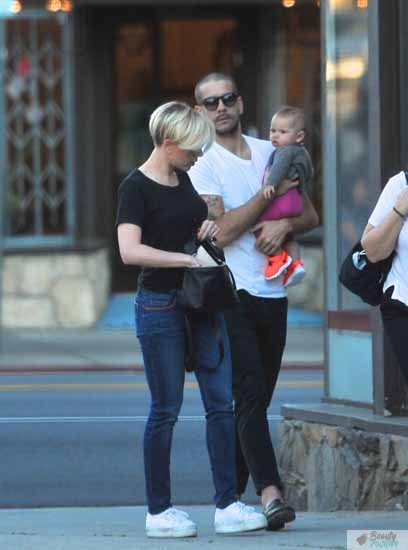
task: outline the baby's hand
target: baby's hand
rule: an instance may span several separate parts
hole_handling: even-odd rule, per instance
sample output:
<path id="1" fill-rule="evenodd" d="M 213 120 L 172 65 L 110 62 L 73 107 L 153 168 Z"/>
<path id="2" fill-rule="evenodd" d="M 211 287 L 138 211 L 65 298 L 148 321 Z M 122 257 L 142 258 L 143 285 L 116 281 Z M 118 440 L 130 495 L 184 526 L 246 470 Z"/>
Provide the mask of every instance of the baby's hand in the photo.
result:
<path id="1" fill-rule="evenodd" d="M 263 188 L 263 197 L 266 199 L 270 200 L 274 198 L 275 194 L 275 187 L 271 185 L 264 185 Z"/>

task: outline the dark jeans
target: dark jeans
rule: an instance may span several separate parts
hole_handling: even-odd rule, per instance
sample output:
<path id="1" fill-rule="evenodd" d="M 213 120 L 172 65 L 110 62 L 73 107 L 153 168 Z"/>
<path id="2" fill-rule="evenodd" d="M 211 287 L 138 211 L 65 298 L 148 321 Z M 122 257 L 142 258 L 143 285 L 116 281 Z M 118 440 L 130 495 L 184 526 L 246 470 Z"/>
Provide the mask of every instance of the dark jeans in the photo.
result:
<path id="1" fill-rule="evenodd" d="M 381 311 L 384 328 L 394 351 L 401 371 L 408 386 L 408 347 L 407 343 L 408 327 L 408 307 L 403 303 L 391 298 L 392 292 L 394 287 L 392 287 L 386 292 L 381 305 Z"/>
<path id="2" fill-rule="evenodd" d="M 173 429 L 182 404 L 185 375 L 185 352 L 186 346 L 184 316 L 182 310 L 176 305 L 176 291 L 158 293 L 142 289 L 135 299 L 136 331 L 141 344 L 146 375 L 151 395 L 151 406 L 144 437 L 144 454 L 146 489 L 149 513 L 158 514 L 171 506 L 170 475 L 170 458 Z M 195 373 L 199 386 L 206 414 L 206 439 L 216 493 L 214 499 L 217 507 L 223 508 L 235 501 L 236 487 L 234 425 L 231 385 L 231 363 L 229 343 L 224 320 L 222 315 L 218 315 L 224 347 L 224 358 L 220 363 L 220 354 L 213 326 L 208 316 L 200 316 L 195 319 L 193 332 Z"/>
<path id="3" fill-rule="evenodd" d="M 240 495 L 245 491 L 250 473 L 258 495 L 268 486 L 273 485 L 282 488 L 275 455 L 269 430 L 267 415 L 267 409 L 270 404 L 279 373 L 286 340 L 287 316 L 287 298 L 263 298 L 255 297 L 241 290 L 240 294 L 240 305 L 226 313 L 226 318 L 230 340 L 233 370 L 233 394 L 235 402 L 236 434 L 237 490 Z"/>

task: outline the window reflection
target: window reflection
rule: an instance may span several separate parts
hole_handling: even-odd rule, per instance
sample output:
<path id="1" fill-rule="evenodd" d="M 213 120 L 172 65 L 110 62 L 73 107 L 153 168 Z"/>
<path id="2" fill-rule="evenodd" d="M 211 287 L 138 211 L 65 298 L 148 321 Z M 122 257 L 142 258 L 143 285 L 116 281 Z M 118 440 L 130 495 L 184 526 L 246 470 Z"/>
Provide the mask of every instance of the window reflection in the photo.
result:
<path id="1" fill-rule="evenodd" d="M 132 168 L 141 164 L 148 155 L 151 145 L 147 128 L 148 120 L 154 104 L 154 95 L 155 45 L 153 24 L 141 23 L 131 23 L 122 25 L 119 32 L 116 51 L 117 67 L 119 132 L 117 145 L 118 171 L 122 176 Z"/>
<path id="2" fill-rule="evenodd" d="M 359 239 L 366 224 L 375 199 L 368 183 L 368 20 L 367 10 L 361 9 L 354 0 L 333 0 L 330 4 L 336 8 L 328 13 L 334 33 L 328 36 L 329 44 L 329 55 L 326 67 L 326 76 L 328 88 L 328 116 L 335 131 L 331 137 L 335 142 L 335 154 L 329 167 L 329 174 L 333 172 L 333 180 L 337 182 L 339 225 L 339 252 L 341 261 L 355 242 Z M 357 298 L 341 287 L 341 308 L 346 309 L 362 309 L 366 306 Z"/>
<path id="3" fill-rule="evenodd" d="M 233 60 L 235 41 L 236 19 L 231 17 L 212 19 L 193 19 L 185 18 L 123 24 L 119 30 L 116 52 L 119 110 L 118 133 L 118 162 L 117 171 L 120 178 L 145 160 L 150 152 L 152 144 L 148 131 L 148 122 L 150 114 L 158 104 L 170 100 L 193 101 L 193 90 L 196 82 L 205 74 L 214 70 L 230 73 L 234 72 Z"/>

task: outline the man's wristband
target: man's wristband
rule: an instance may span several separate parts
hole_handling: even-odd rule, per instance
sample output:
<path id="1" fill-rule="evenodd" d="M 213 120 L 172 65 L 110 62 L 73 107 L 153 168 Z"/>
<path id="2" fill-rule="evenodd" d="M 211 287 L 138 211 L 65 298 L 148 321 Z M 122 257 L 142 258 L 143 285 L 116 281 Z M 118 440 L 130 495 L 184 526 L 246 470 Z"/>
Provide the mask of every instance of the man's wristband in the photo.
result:
<path id="1" fill-rule="evenodd" d="M 405 217 L 394 205 L 393 210 L 401 219 L 405 221 Z"/>

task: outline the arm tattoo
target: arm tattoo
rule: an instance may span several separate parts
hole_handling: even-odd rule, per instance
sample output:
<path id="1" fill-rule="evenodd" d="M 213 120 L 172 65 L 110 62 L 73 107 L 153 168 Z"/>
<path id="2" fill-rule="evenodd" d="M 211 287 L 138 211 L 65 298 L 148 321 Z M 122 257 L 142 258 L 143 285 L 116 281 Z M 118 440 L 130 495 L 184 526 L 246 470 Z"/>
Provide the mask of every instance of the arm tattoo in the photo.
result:
<path id="1" fill-rule="evenodd" d="M 208 209 L 208 219 L 215 220 L 223 214 L 224 210 L 221 196 L 213 195 L 202 195 L 203 200 L 206 202 Z"/>

